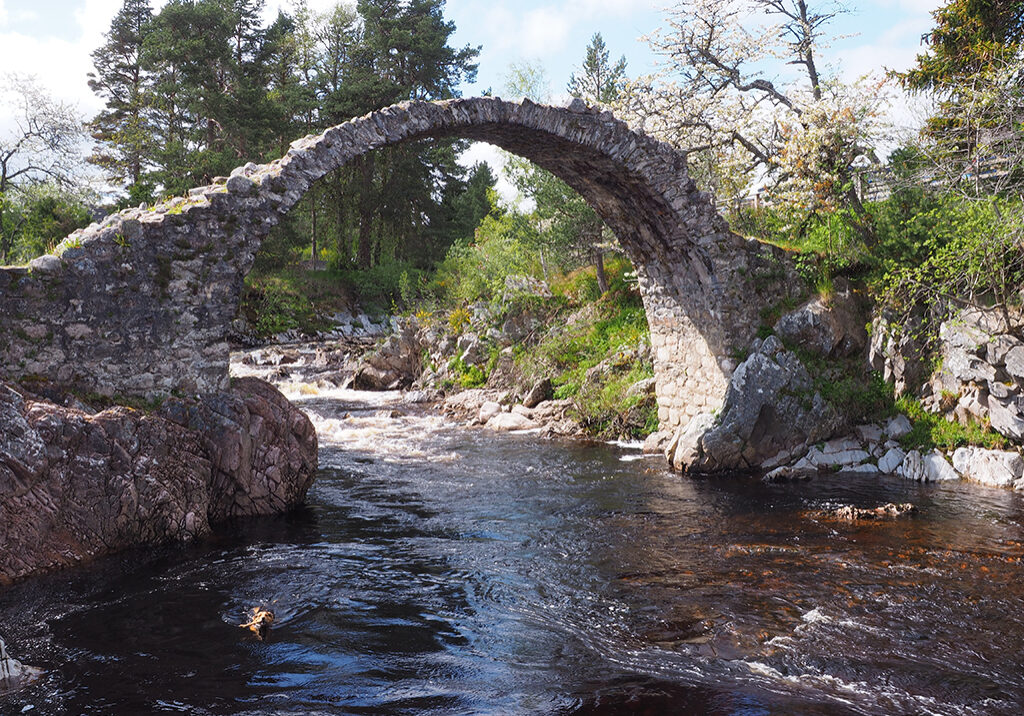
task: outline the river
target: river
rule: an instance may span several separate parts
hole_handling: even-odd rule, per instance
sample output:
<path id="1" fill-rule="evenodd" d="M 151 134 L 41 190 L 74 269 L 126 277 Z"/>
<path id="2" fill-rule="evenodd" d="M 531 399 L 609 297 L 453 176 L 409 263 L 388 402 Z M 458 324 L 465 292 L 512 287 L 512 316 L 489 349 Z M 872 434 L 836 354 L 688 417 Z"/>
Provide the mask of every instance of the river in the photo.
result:
<path id="1" fill-rule="evenodd" d="M 426 409 L 403 405 L 398 393 L 360 393 L 292 385 L 290 394 L 313 418 L 321 438 L 321 469 L 304 510 L 285 516 L 224 526 L 201 544 L 130 552 L 25 582 L 0 592 L 0 626 L 15 656 L 47 671 L 41 681 L 0 697 L 2 714 L 846 714 L 1019 714 L 1024 703 L 1024 500 L 1014 493 L 962 484 L 920 485 L 891 478 L 833 475 L 800 484 L 768 485 L 743 476 L 690 480 L 630 447 L 549 440 L 530 434 L 501 434 L 454 425 Z M 919 510 L 908 518 L 853 524 L 826 517 L 839 505 L 869 506 L 911 501 Z M 238 626 L 249 608 L 263 605 L 275 611 L 276 621 L 262 642 Z"/>

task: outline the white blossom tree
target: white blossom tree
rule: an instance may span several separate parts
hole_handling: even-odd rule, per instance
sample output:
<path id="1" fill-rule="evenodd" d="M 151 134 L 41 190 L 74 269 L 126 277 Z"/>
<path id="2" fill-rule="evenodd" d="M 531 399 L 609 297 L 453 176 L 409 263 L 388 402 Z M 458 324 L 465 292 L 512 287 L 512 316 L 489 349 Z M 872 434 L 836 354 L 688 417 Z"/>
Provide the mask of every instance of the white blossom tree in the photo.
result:
<path id="1" fill-rule="evenodd" d="M 17 75 L 6 75 L 0 85 L 0 100 L 15 110 L 13 128 L 0 136 L 0 264 L 6 263 L 21 227 L 11 216 L 9 210 L 18 192 L 32 185 L 43 183 L 51 183 L 68 188 L 76 183 L 76 176 L 82 165 L 82 146 L 85 136 L 82 120 L 70 105 L 55 100 L 46 93 L 33 78 Z"/>
<path id="2" fill-rule="evenodd" d="M 617 103 L 617 109 L 632 124 L 679 147 L 688 155 L 694 176 L 721 199 L 731 200 L 745 194 L 754 183 L 764 182 L 769 190 L 811 212 L 842 205 L 863 216 L 864 210 L 854 185 L 853 164 L 860 157 L 874 158 L 873 148 L 882 133 L 886 99 L 882 80 L 863 79 L 844 84 L 829 67 L 822 65 L 821 52 L 827 45 L 826 28 L 844 9 L 837 5 L 814 6 L 803 0 L 684 0 L 669 11 L 666 28 L 647 38 L 662 60 L 661 71 L 628 84 Z"/>

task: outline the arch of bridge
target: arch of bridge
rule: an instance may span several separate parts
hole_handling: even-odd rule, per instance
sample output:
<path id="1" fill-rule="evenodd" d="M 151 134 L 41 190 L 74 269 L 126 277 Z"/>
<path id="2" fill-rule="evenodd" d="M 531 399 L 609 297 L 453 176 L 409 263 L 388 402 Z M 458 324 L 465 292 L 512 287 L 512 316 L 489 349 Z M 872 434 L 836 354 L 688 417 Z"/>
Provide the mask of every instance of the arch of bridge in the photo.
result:
<path id="1" fill-rule="evenodd" d="M 243 281 L 266 234 L 318 179 L 355 158 L 380 147 L 423 138 L 458 137 L 488 142 L 527 158 L 564 180 L 582 195 L 613 230 L 636 267 L 650 329 L 662 427 L 678 427 L 695 414 L 720 408 L 736 354 L 748 345 L 758 325 L 761 308 L 789 289 L 778 279 L 779 257 L 769 249 L 734 235 L 688 176 L 685 158 L 670 146 L 631 130 L 609 112 L 591 109 L 578 100 L 566 108 L 488 98 L 433 102 L 407 102 L 377 111 L 294 142 L 284 157 L 264 165 L 246 164 L 227 177 L 156 206 L 125 210 L 68 237 L 54 254 L 35 259 L 28 268 L 0 268 L 0 370 L 12 379 L 38 373 L 61 383 L 107 394 L 155 396 L 172 392 L 210 392 L 226 386 L 229 350 L 225 337 L 238 309 Z"/>

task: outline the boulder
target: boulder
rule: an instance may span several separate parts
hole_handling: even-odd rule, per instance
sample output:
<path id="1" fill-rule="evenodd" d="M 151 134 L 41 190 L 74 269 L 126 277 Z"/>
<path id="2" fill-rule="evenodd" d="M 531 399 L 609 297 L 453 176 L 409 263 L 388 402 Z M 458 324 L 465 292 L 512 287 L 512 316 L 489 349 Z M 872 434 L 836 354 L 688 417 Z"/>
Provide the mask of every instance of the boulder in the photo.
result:
<path id="1" fill-rule="evenodd" d="M 1005 370 L 1021 384 L 1024 385 L 1024 345 L 1017 345 L 1008 351 L 1005 355 L 1004 362 Z"/>
<path id="2" fill-rule="evenodd" d="M 1008 438 L 1018 441 L 1024 439 L 1024 417 L 1017 399 L 1007 399 L 999 400 L 991 397 L 988 401 L 989 418 L 991 427 L 998 432 Z"/>
<path id="3" fill-rule="evenodd" d="M 422 373 L 422 355 L 425 345 L 419 330 L 418 320 L 412 319 L 396 320 L 396 330 L 377 349 L 366 356 L 363 363 L 356 369 L 353 381 L 353 388 L 364 390 L 389 390 L 409 387 Z"/>
<path id="4" fill-rule="evenodd" d="M 818 468 L 805 458 L 803 458 L 792 466 L 786 465 L 780 466 L 768 472 L 762 477 L 762 481 L 773 483 L 810 479 L 818 473 Z"/>
<path id="5" fill-rule="evenodd" d="M 925 481 L 925 470 L 922 457 L 919 451 L 915 450 L 911 450 L 906 456 L 899 468 L 897 474 L 906 479 L 920 482 Z"/>
<path id="6" fill-rule="evenodd" d="M 931 482 L 954 480 L 960 479 L 959 475 L 949 463 L 941 452 L 934 450 L 923 458 L 923 465 L 925 480 Z"/>
<path id="7" fill-rule="evenodd" d="M 854 428 L 854 432 L 863 443 L 877 443 L 882 441 L 884 434 L 882 428 L 874 424 L 858 425 Z"/>
<path id="8" fill-rule="evenodd" d="M 506 431 L 528 430 L 535 429 L 539 427 L 535 422 L 526 417 L 513 412 L 503 413 L 496 415 L 489 420 L 486 425 L 493 430 Z"/>
<path id="9" fill-rule="evenodd" d="M 643 454 L 650 455 L 665 454 L 667 446 L 673 437 L 671 431 L 658 431 L 647 436 L 644 442 L 642 450 Z"/>
<path id="10" fill-rule="evenodd" d="M 840 426 L 841 420 L 835 409 L 815 392 L 807 370 L 792 352 L 785 350 L 777 337 L 770 336 L 762 342 L 755 341 L 751 355 L 735 369 L 726 392 L 723 406 L 717 417 L 699 414 L 684 427 L 670 446 L 672 464 L 677 469 L 699 472 L 756 468 L 784 450 L 793 452 L 798 448 L 827 438 Z"/>
<path id="11" fill-rule="evenodd" d="M 445 414 L 465 419 L 477 417 L 482 406 L 489 401 L 504 404 L 509 400 L 509 392 L 482 388 L 475 388 L 461 391 L 445 399 L 442 409 Z"/>
<path id="12" fill-rule="evenodd" d="M 892 447 L 878 460 L 878 468 L 881 473 L 889 475 L 897 474 L 897 472 L 906 457 L 906 453 L 900 448 Z"/>
<path id="13" fill-rule="evenodd" d="M 944 346 L 943 366 L 942 370 L 947 373 L 959 382 L 968 383 L 972 382 L 981 384 L 995 379 L 996 375 L 995 368 L 987 363 L 984 359 L 971 354 L 961 348 L 953 346 Z"/>
<path id="14" fill-rule="evenodd" d="M 841 472 L 853 474 L 879 474 L 880 472 L 879 468 L 875 465 L 870 463 L 866 463 L 862 464 L 852 465 L 842 467 Z"/>
<path id="15" fill-rule="evenodd" d="M 873 370 L 881 372 L 885 381 L 892 383 L 897 397 L 911 391 L 916 391 L 926 376 L 929 364 L 929 353 L 925 344 L 916 337 L 924 334 L 924 322 L 922 316 L 913 316 L 903 330 L 891 324 L 885 317 L 879 316 L 872 321 L 868 354 L 868 363 Z"/>
<path id="16" fill-rule="evenodd" d="M 913 427 L 910 421 L 905 415 L 899 414 L 888 420 L 884 429 L 885 434 L 890 438 L 896 440 L 908 434 L 912 431 Z"/>
<path id="17" fill-rule="evenodd" d="M 990 450 L 977 447 L 960 447 L 953 453 L 953 467 L 964 479 L 995 487 L 1013 487 L 1017 481 L 1024 477 L 1024 458 L 1017 452 Z"/>
<path id="18" fill-rule="evenodd" d="M 543 401 L 551 399 L 553 395 L 553 387 L 550 378 L 545 378 L 536 382 L 523 400 L 523 405 L 528 408 L 533 408 Z"/>
<path id="19" fill-rule="evenodd" d="M 0 387 L 0 545 L 0 584 L 44 570 L 72 564 L 131 546 L 190 540 L 209 533 L 211 523 L 229 518 L 282 512 L 302 502 L 317 467 L 317 437 L 310 420 L 271 385 L 252 378 L 238 378 L 226 392 L 189 399 L 171 399 L 153 414 L 119 406 L 93 414 L 65 408 L 13 387 Z"/>
<path id="20" fill-rule="evenodd" d="M 481 424 L 485 424 L 492 418 L 502 412 L 501 404 L 493 401 L 486 401 L 479 408 L 477 419 Z"/>
<path id="21" fill-rule="evenodd" d="M 1010 334 L 999 334 L 991 338 L 986 346 L 986 360 L 992 365 L 998 367 L 1002 367 L 1006 365 L 1007 356 L 1010 351 L 1015 349 L 1024 348 L 1024 342 L 1015 336 Z M 1015 362 L 1024 361 L 1024 356 L 1020 356 L 1020 351 L 1011 360 Z"/>
<path id="22" fill-rule="evenodd" d="M 839 357 L 856 354 L 866 346 L 868 338 L 862 314 L 851 290 L 846 285 L 838 287 L 828 300 L 817 296 L 795 310 L 782 316 L 774 325 L 774 332 L 785 341 L 802 346 L 823 356 Z"/>
<path id="23" fill-rule="evenodd" d="M 0 637 L 0 694 L 5 690 L 18 688 L 28 682 L 34 680 L 43 674 L 42 670 L 35 667 L 24 665 L 8 653 L 6 643 Z M 27 710 L 23 708 L 22 713 Z"/>
<path id="24" fill-rule="evenodd" d="M 460 359 L 467 365 L 477 366 L 486 362 L 488 358 L 488 352 L 477 334 L 469 332 L 461 335 L 457 340 L 456 349 L 459 354 Z"/>

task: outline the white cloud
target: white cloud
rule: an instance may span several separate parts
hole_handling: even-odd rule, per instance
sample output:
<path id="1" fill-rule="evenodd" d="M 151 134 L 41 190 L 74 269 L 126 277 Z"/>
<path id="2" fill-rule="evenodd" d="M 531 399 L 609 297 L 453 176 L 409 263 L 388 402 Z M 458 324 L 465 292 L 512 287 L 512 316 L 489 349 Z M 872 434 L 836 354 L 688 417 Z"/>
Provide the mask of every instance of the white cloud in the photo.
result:
<path id="1" fill-rule="evenodd" d="M 509 206 L 523 206 L 524 200 L 517 189 L 507 178 L 502 170 L 505 165 L 506 156 L 501 149 L 493 145 L 480 142 L 473 142 L 469 148 L 458 157 L 459 164 L 468 168 L 480 162 L 484 162 L 488 164 L 497 179 L 496 190 L 503 203 Z"/>

